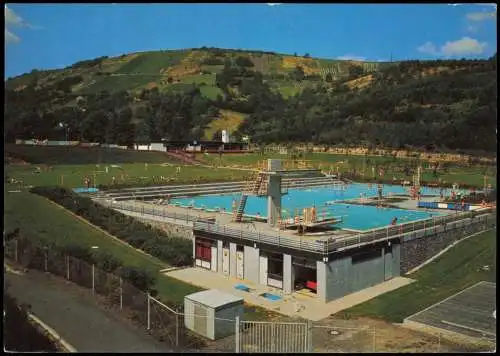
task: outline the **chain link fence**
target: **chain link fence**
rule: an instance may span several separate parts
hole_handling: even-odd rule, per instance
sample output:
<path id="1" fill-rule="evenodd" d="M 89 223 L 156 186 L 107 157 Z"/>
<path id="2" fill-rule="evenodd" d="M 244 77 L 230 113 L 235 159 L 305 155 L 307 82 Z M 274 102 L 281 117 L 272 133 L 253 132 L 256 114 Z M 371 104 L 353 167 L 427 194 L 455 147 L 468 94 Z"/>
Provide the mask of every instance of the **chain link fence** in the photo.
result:
<path id="1" fill-rule="evenodd" d="M 216 318 L 201 314 L 189 315 L 183 310 L 183 306 L 170 306 L 136 287 L 119 276 L 105 271 L 92 264 L 59 251 L 53 251 L 45 247 L 32 244 L 24 239 L 13 239 L 4 242 L 4 253 L 6 258 L 14 261 L 23 267 L 48 272 L 66 279 L 88 289 L 91 294 L 110 309 L 134 321 L 143 327 L 154 337 L 165 344 L 166 349 L 181 352 L 271 352 L 275 353 L 376 352 L 443 352 L 441 335 L 429 335 L 425 342 L 399 339 L 378 330 L 372 324 L 360 328 L 345 322 L 281 322 L 236 320 Z M 224 334 L 214 340 L 203 338 L 198 334 L 207 334 L 206 330 L 196 330 L 203 325 L 207 326 L 207 318 L 214 318 L 214 330 L 224 330 Z M 186 327 L 187 319 L 194 319 L 196 333 Z"/>

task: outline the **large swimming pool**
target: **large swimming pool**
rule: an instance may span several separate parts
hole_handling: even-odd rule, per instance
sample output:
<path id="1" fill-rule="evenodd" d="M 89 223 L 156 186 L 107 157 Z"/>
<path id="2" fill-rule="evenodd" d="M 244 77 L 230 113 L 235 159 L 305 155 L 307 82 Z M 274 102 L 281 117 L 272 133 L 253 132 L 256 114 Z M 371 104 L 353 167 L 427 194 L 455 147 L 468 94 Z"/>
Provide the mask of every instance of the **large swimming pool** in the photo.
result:
<path id="1" fill-rule="evenodd" d="M 289 189 L 288 194 L 282 197 L 282 218 L 294 217 L 296 212 L 306 207 L 316 206 L 318 217 L 323 215 L 342 217 L 342 222 L 335 225 L 337 227 L 356 230 L 365 230 L 389 225 L 395 216 L 400 223 L 424 219 L 442 214 L 434 212 L 415 211 L 402 209 L 384 208 L 378 208 L 374 206 L 367 206 L 339 203 L 341 201 L 360 197 L 360 193 L 365 197 L 372 197 L 377 195 L 377 185 L 373 184 L 352 183 L 343 189 L 331 187 L 316 187 L 304 189 Z M 199 208 L 218 209 L 223 209 L 228 212 L 232 211 L 233 200 L 238 204 L 241 193 L 233 193 L 233 194 L 198 196 L 183 198 L 173 199 L 171 203 L 177 203 L 184 206 L 191 206 Z M 244 213 L 252 216 L 259 215 L 263 217 L 267 216 L 267 202 L 266 197 L 249 196 Z M 407 194 L 407 188 L 394 185 L 383 185 L 383 194 Z M 439 189 L 422 188 L 422 195 L 432 195 L 439 196 Z"/>

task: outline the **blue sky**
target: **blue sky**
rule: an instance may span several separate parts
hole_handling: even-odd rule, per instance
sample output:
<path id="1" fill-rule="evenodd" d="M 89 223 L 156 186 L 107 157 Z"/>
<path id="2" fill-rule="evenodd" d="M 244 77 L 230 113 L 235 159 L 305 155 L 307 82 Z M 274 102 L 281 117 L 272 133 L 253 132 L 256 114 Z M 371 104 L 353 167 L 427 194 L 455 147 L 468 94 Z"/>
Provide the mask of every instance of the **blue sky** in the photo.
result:
<path id="1" fill-rule="evenodd" d="M 192 48 L 204 46 L 227 48 L 255 49 L 302 55 L 308 53 L 314 57 L 369 60 L 376 61 L 393 60 L 447 58 L 487 58 L 496 52 L 496 4 L 421 4 L 417 5 L 347 4 L 261 4 L 82 4 L 7 4 L 5 10 L 6 25 L 5 30 L 6 49 L 5 76 L 10 77 L 37 69 L 63 68 L 77 61 L 102 56 L 116 56 L 126 53 L 152 50 Z"/>

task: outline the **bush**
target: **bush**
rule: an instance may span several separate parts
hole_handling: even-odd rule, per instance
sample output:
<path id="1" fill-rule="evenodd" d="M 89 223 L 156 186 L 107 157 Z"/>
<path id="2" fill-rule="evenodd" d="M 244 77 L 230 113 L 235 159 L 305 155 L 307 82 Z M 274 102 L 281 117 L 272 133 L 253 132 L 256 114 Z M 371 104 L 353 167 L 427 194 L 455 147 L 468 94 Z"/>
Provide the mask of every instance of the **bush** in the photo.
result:
<path id="1" fill-rule="evenodd" d="M 143 270 L 133 267 L 123 267 L 120 272 L 122 278 L 128 281 L 136 287 L 141 290 L 153 290 L 152 286 L 156 283 L 156 278 L 153 273 L 147 270 Z"/>
<path id="2" fill-rule="evenodd" d="M 107 252 L 99 252 L 94 258 L 97 267 L 107 272 L 113 272 L 123 267 L 122 262 L 109 253 Z"/>

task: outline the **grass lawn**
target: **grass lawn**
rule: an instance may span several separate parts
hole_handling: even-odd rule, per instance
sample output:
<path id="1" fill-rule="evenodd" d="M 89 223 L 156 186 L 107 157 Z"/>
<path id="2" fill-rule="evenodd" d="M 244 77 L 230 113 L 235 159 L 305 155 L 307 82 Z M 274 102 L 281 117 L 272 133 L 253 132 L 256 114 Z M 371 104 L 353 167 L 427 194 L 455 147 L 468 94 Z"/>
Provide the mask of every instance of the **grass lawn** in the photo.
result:
<path id="1" fill-rule="evenodd" d="M 215 86 L 205 85 L 207 86 L 201 86 L 200 89 L 201 94 L 205 97 L 211 100 L 216 100 L 219 95 L 224 96 L 224 95 L 223 91 L 219 88 Z"/>
<path id="2" fill-rule="evenodd" d="M 7 144 L 5 147 L 5 153 L 14 157 L 19 158 L 27 162 L 35 164 L 60 165 L 107 164 L 142 163 L 173 163 L 178 162 L 164 153 L 156 152 L 117 149 L 97 148 L 44 146 L 36 147 L 24 145 Z"/>
<path id="3" fill-rule="evenodd" d="M 489 281 L 496 282 L 496 229 L 472 237 L 460 243 L 426 266 L 409 276 L 411 278 L 416 280 L 416 282 L 343 311 L 339 315 L 350 316 L 365 316 L 384 319 L 393 322 L 401 322 L 405 318 L 466 288 L 480 281 Z M 491 268 L 487 271 L 480 269 L 486 265 Z"/>
<path id="4" fill-rule="evenodd" d="M 160 269 L 165 268 L 167 264 L 154 257 L 150 257 L 139 252 L 132 247 L 121 243 L 113 239 L 99 230 L 77 219 L 66 210 L 58 207 L 42 197 L 28 192 L 14 193 L 8 193 L 8 190 L 15 190 L 14 186 L 7 183 L 4 187 L 4 231 L 13 231 L 17 226 L 25 237 L 34 241 L 49 241 L 61 246 L 75 244 L 89 249 L 93 246 L 99 246 L 100 250 L 109 253 L 122 262 L 124 266 L 130 266 L 143 268 L 152 272 L 157 276 L 155 287 L 161 300 L 166 302 L 181 303 L 187 295 L 204 289 L 158 273 Z M 245 320 L 266 320 L 270 318 L 275 318 L 277 314 L 259 307 L 245 305 Z"/>
<path id="5" fill-rule="evenodd" d="M 175 173 L 177 165 L 168 166 L 160 164 L 148 164 L 147 169 L 144 163 L 136 164 L 120 164 L 118 168 L 110 165 L 78 165 L 63 165 L 53 166 L 52 171 L 42 171 L 39 173 L 34 173 L 36 165 L 10 165 L 5 167 L 5 173 L 8 177 L 23 181 L 23 185 L 42 186 L 52 186 L 57 185 L 72 188 L 84 186 L 83 178 L 89 175 L 93 181 L 95 173 L 95 184 L 112 185 L 112 177 L 114 176 L 116 180 L 116 184 L 157 185 L 164 184 L 157 180 L 153 183 L 153 176 L 158 177 L 163 176 L 171 179 L 170 184 L 178 184 L 201 181 L 216 181 L 243 180 L 249 176 L 249 172 L 241 170 L 206 168 L 207 167 L 186 166 L 182 167 L 179 174 Z M 106 173 L 106 166 L 108 167 L 108 173 Z"/>
<path id="6" fill-rule="evenodd" d="M 82 247 L 91 249 L 92 246 L 99 246 L 100 251 L 107 252 L 111 254 L 126 266 L 137 267 L 148 270 L 157 275 L 156 288 L 161 299 L 165 301 L 182 302 L 185 295 L 201 290 L 197 287 L 160 274 L 158 271 L 168 265 L 156 258 L 145 255 L 137 251 L 132 247 L 121 243 L 113 239 L 99 230 L 77 219 L 66 210 L 62 209 L 51 203 L 46 199 L 40 196 L 26 192 L 16 193 L 8 193 L 9 187 L 4 190 L 4 230 L 11 231 L 18 227 L 25 237 L 34 241 L 49 241 L 61 246 L 72 245 L 76 244 Z"/>

